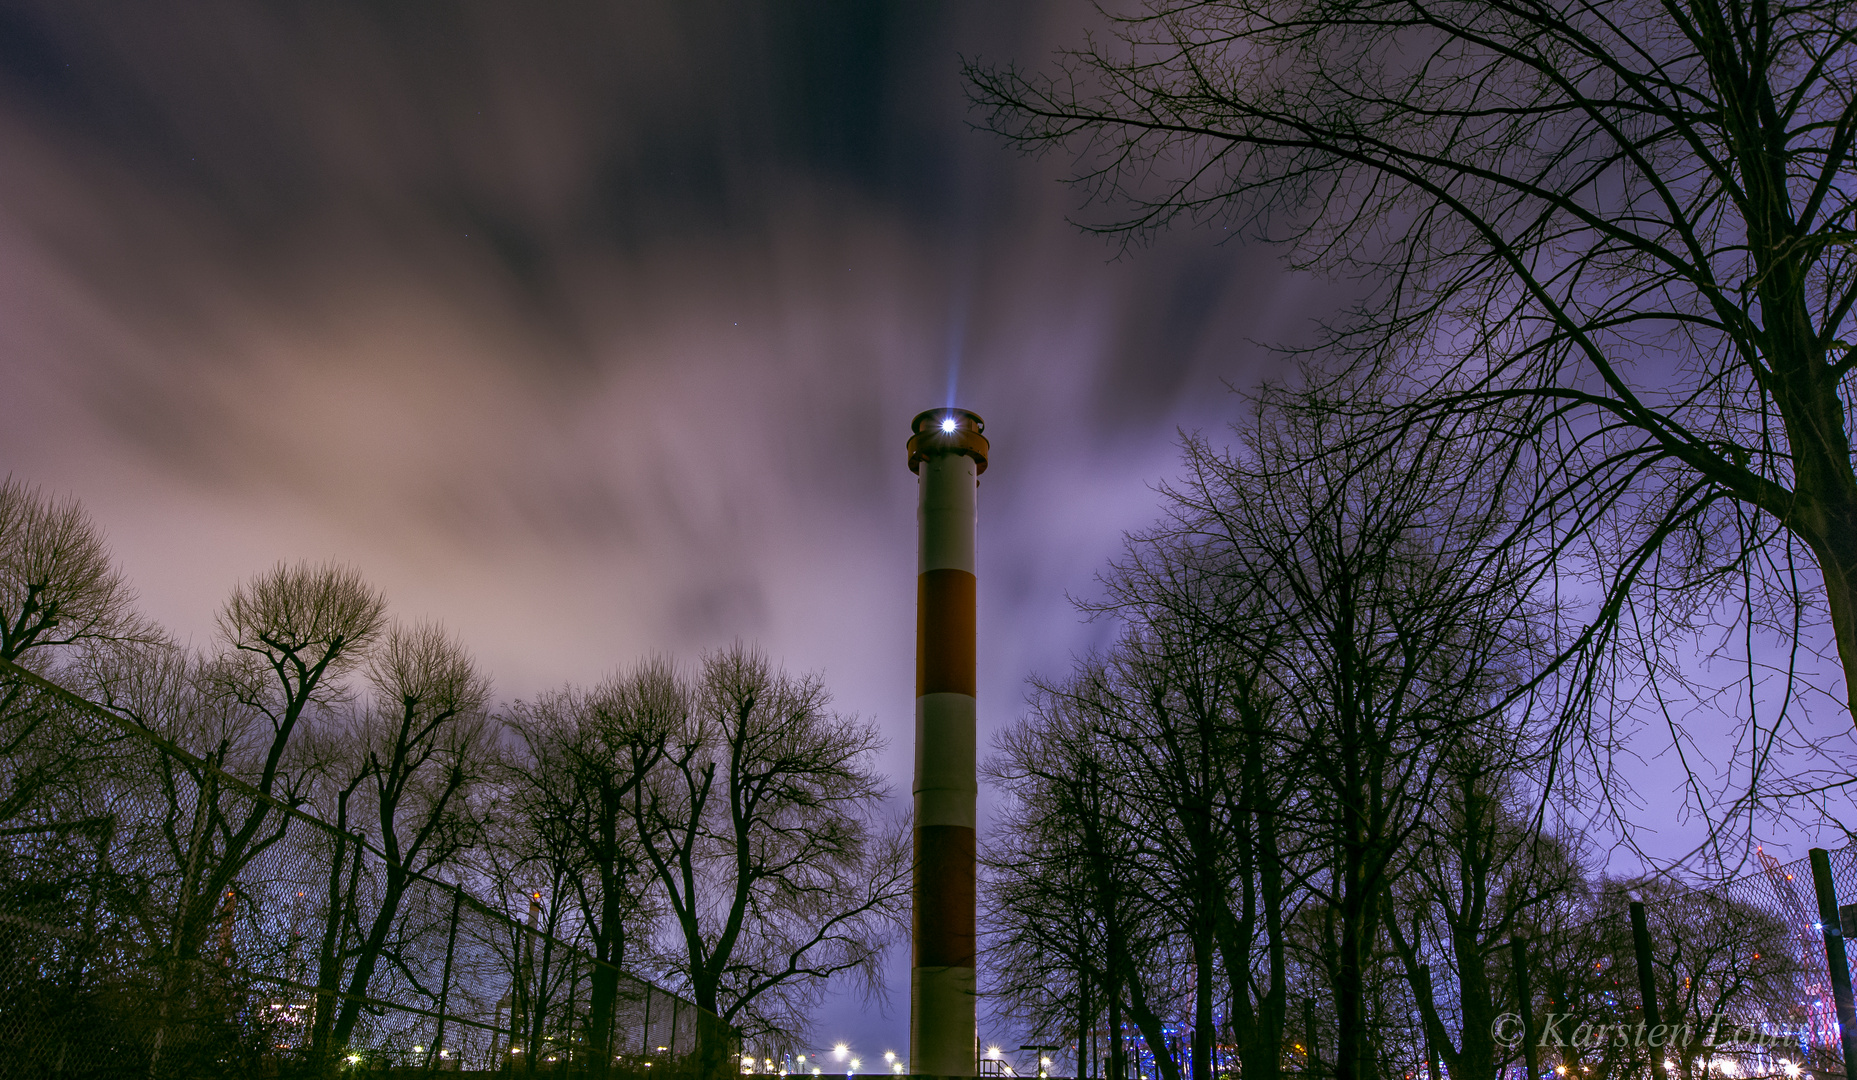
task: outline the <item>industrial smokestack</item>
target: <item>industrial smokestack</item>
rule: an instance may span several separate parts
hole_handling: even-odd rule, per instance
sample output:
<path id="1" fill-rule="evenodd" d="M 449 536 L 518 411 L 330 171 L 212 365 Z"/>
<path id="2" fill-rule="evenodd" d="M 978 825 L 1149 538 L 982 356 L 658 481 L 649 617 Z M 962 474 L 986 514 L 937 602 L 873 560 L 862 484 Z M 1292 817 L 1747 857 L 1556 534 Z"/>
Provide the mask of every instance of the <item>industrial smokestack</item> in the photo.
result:
<path id="1" fill-rule="evenodd" d="M 948 408 L 925 411 L 913 419 L 907 461 L 919 484 L 919 543 L 914 854 L 910 1047 L 910 1072 L 917 1076 L 974 1076 L 977 1070 L 975 1013 L 976 780 L 976 598 L 975 551 L 977 477 L 986 470 L 988 446 L 981 417 L 966 410 Z"/>

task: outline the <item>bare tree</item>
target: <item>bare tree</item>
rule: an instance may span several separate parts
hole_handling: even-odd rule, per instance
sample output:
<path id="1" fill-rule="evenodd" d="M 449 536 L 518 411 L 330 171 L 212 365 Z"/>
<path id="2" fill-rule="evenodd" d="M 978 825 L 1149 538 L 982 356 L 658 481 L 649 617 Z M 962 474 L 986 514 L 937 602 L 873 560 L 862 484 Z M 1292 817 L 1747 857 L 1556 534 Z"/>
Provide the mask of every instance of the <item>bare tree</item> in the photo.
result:
<path id="1" fill-rule="evenodd" d="M 337 996 L 362 918 L 357 903 L 366 848 L 358 835 L 356 795 L 370 779 L 363 746 L 346 730 L 333 724 L 308 732 L 301 742 L 311 775 L 306 800 L 333 829 L 317 838 L 323 851 L 322 925 L 315 951 L 317 998 L 309 1037 L 312 1050 L 325 1058 L 335 1050 L 330 1038 L 338 1011 Z"/>
<path id="2" fill-rule="evenodd" d="M 55 500 L 12 476 L 0 480 L 0 659 L 42 674 L 54 666 L 75 646 L 103 643 L 153 643 L 161 638 L 159 631 L 133 611 L 134 594 L 112 562 L 99 530 L 76 500 Z M 49 787 L 69 782 L 85 771 L 84 761 L 95 748 L 75 739 L 70 725 L 61 725 L 55 738 L 46 730 L 56 706 L 50 697 L 32 692 L 18 677 L 0 673 L 0 822 L 12 822 L 32 805 L 45 802 Z M 69 821 L 41 820 L 35 823 L 16 823 L 14 828 L 68 828 Z"/>
<path id="3" fill-rule="evenodd" d="M 548 1030 L 548 1019 L 562 990 L 575 990 L 569 981 L 577 967 L 572 957 L 560 964 L 556 945 L 573 935 L 576 906 L 572 901 L 576 883 L 588 870 L 588 856 L 568 818 L 545 812 L 549 808 L 532 800 L 534 793 L 506 780 L 505 789 L 515 796 L 502 814 L 491 815 L 489 841 L 476 854 L 492 887 L 491 906 L 508 917 L 487 942 L 500 960 L 509 978 L 509 997 L 501 1004 L 509 1007 L 506 1052 L 520 1052 L 522 1072 L 532 1074 L 538 1067 Z M 519 767 L 515 762 L 504 762 L 505 774 Z"/>
<path id="4" fill-rule="evenodd" d="M 111 560 L 105 543 L 86 511 L 73 499 L 55 500 L 10 475 L 0 482 L 0 658 L 33 667 L 26 658 L 79 642 L 143 640 L 159 635 L 133 611 L 134 594 Z"/>
<path id="5" fill-rule="evenodd" d="M 754 649 L 738 645 L 705 658 L 689 722 L 674 734 L 652 780 L 634 789 L 634 815 L 649 864 L 666 898 L 679 943 L 675 970 L 688 981 L 695 1004 L 751 1037 L 803 1029 L 807 1011 L 834 975 L 856 975 L 876 985 L 881 952 L 900 924 L 909 890 L 910 862 L 905 834 L 876 820 L 884 789 L 872 766 L 879 739 L 872 725 L 833 712 L 819 677 L 787 675 Z M 701 1051 L 714 1067 L 725 1049 L 719 1032 L 706 1032 Z"/>
<path id="6" fill-rule="evenodd" d="M 163 947 L 162 1026 L 155 1041 L 159 1058 L 167 1015 L 194 989 L 193 974 L 216 927 L 226 927 L 240 896 L 236 884 L 243 870 L 285 837 L 291 820 L 276 804 L 299 804 L 307 795 L 308 772 L 286 768 L 296 734 L 308 715 L 338 696 L 338 677 L 358 663 L 383 628 L 385 602 L 349 568 L 281 565 L 236 588 L 219 615 L 219 629 L 228 652 L 202 663 L 169 647 L 121 652 L 122 663 L 100 673 L 99 688 L 105 704 L 199 755 L 199 763 L 164 754 L 158 762 L 159 835 L 181 877 L 168 885 L 169 900 L 152 891 L 143 894 L 140 918 Z M 245 787 L 230 790 L 220 775 L 237 777 Z"/>
<path id="7" fill-rule="evenodd" d="M 1296 267 L 1359 276 L 1370 292 L 1320 345 L 1353 378 L 1363 369 L 1398 372 L 1428 392 L 1415 402 L 1352 404 L 1397 426 L 1421 411 L 1500 411 L 1494 422 L 1539 453 L 1546 474 L 1531 515 L 1513 523 L 1518 538 L 1568 569 L 1582 564 L 1602 585 L 1566 655 L 1590 660 L 1615 647 L 1658 653 L 1717 620 L 1736 628 L 1727 652 L 1753 651 L 1760 632 L 1796 641 L 1825 613 L 1843 667 L 1845 703 L 1857 699 L 1857 482 L 1850 431 L 1857 359 L 1851 323 L 1857 299 L 1857 79 L 1857 6 L 1847 2 L 1426 2 L 1407 0 L 1151 0 L 1039 74 L 973 64 L 966 74 L 988 125 L 1028 150 L 1064 146 L 1077 153 L 1076 177 L 1100 211 L 1088 226 L 1129 240 L 1181 221 L 1213 222 L 1282 242 Z M 1739 657 L 1746 676 L 1736 763 L 1751 807 L 1786 746 L 1815 744 L 1794 697 L 1814 689 L 1788 662 L 1776 672 L 1787 684 L 1756 709 L 1758 665 Z M 1713 802 L 1717 789 L 1698 778 L 1693 797 Z M 1681 674 L 1652 660 L 1650 675 Z M 1847 767 L 1823 782 L 1849 784 Z"/>
<path id="8" fill-rule="evenodd" d="M 1122 713 L 1136 723 L 1114 741 L 1145 792 L 1166 793 L 1151 806 L 1152 827 L 1185 840 L 1168 858 L 1181 868 L 1179 909 L 1199 911 L 1216 946 L 1227 987 L 1225 1012 L 1245 1072 L 1252 1077 L 1274 1077 L 1280 1070 L 1289 994 L 1286 926 L 1301 893 L 1294 827 L 1307 785 L 1293 745 L 1282 738 L 1270 678 L 1255 665 L 1281 643 L 1279 630 L 1260 617 L 1260 591 L 1270 583 L 1233 565 L 1223 544 L 1178 521 L 1130 536 L 1124 553 L 1103 579 L 1107 596 L 1084 610 L 1121 618 L 1129 631 L 1117 651 Z M 1216 1072 L 1206 986 L 1212 969 L 1201 961 L 1193 1062 L 1197 1076 Z"/>
<path id="9" fill-rule="evenodd" d="M 1543 644 L 1526 568 L 1511 566 L 1493 543 L 1508 510 L 1503 485 L 1489 478 L 1479 442 L 1459 443 L 1437 430 L 1412 432 L 1395 452 L 1356 457 L 1340 414 L 1305 398 L 1290 411 L 1263 411 L 1235 452 L 1221 455 L 1202 443 L 1188 443 L 1188 478 L 1174 488 L 1178 529 L 1205 538 L 1229 574 L 1256 583 L 1256 607 L 1226 631 L 1232 647 L 1261 675 L 1277 721 L 1274 727 L 1311 792 L 1297 826 L 1327 852 L 1327 870 L 1305 880 L 1333 915 L 1333 938 L 1325 947 L 1338 1006 L 1339 1076 L 1350 1078 L 1374 1075 L 1365 1011 L 1382 894 L 1409 857 L 1409 843 L 1436 795 L 1442 768 L 1472 739 L 1496 737 L 1490 727 L 1526 713 L 1491 710 L 1529 673 Z M 1500 735 L 1519 748 L 1532 745 L 1529 732 L 1512 726 Z"/>
<path id="10" fill-rule="evenodd" d="M 385 854 L 384 876 L 369 925 L 356 950 L 345 997 L 330 1038 L 336 1047 L 347 1044 L 378 963 L 387 952 L 403 900 L 415 874 L 428 874 L 449 865 L 479 834 L 479 807 L 472 805 L 475 787 L 489 768 L 486 709 L 491 686 L 459 643 L 436 624 L 425 623 L 410 627 L 395 627 L 368 660 L 365 673 L 375 695 L 360 729 L 375 819 L 373 834 Z"/>
<path id="11" fill-rule="evenodd" d="M 586 691 L 567 688 L 515 706 L 510 720 L 528 752 L 509 783 L 519 814 L 538 827 L 558 831 L 565 852 L 575 853 L 568 887 L 594 957 L 588 1011 L 588 1044 L 597 1075 L 612 1063 L 611 1039 L 621 971 L 639 960 L 635 947 L 648 950 L 662 910 L 632 815 L 633 795 L 663 756 L 668 738 L 689 722 L 690 694 L 668 662 L 655 659 Z"/>
<path id="12" fill-rule="evenodd" d="M 1180 1004 L 1182 923 L 1166 906 L 1173 896 L 1164 881 L 1156 881 L 1155 833 L 1176 827 L 1172 814 L 1135 794 L 1144 778 L 1119 751 L 1129 744 L 1109 733 L 1123 719 L 1109 691 L 1109 671 L 1096 660 L 1059 683 L 1036 683 L 1029 716 L 1003 733 L 985 771 L 1011 798 L 987 844 L 990 992 L 1009 1012 L 1038 1026 L 1060 1023 L 1074 1010 L 1080 1041 L 1103 1017 L 1108 1033 L 1104 1074 L 1112 1080 L 1127 1080 L 1133 1056 L 1124 1039 L 1124 1018 L 1139 1031 L 1157 1074 L 1175 1080 L 1184 1064 L 1166 1034 Z"/>
<path id="13" fill-rule="evenodd" d="M 1538 566 L 1512 557 L 1501 541 L 1511 507 L 1501 444 L 1463 425 L 1413 427 L 1394 445 L 1358 438 L 1364 425 L 1317 395 L 1268 392 L 1231 451 L 1189 438 L 1184 477 L 1164 487 L 1168 508 L 1162 524 L 1135 534 L 1105 579 L 1106 598 L 1088 607 L 1123 620 L 1119 643 L 1060 684 L 1039 684 L 1033 720 L 1011 734 L 996 770 L 1017 798 L 1008 838 L 996 843 L 995 864 L 1037 872 L 1002 889 L 1006 955 L 1022 953 L 1041 931 L 1030 912 L 1040 883 L 1052 905 L 1100 922 L 1118 901 L 1146 905 L 1150 915 L 1117 925 L 1129 945 L 1143 931 L 1141 949 L 1105 948 L 1105 981 L 1142 1033 L 1160 1077 L 1214 1075 L 1214 987 L 1219 986 L 1248 1071 L 1267 1076 L 1279 1068 L 1292 979 L 1292 937 L 1335 1001 L 1341 1077 L 1367 1077 L 1422 1038 L 1407 991 L 1389 974 L 1394 957 L 1382 935 L 1386 897 L 1418 853 L 1454 772 L 1479 746 L 1502 745 L 1504 769 L 1526 768 L 1543 750 L 1529 707 L 1554 716 L 1554 699 L 1523 694 L 1549 640 L 1534 592 Z M 1053 856 L 1101 869 L 1101 883 L 1045 867 Z M 1110 826 L 1123 843 L 1086 853 L 1071 846 Z M 1185 1054 L 1166 1035 L 1171 1024 L 1193 1032 Z M 1036 994 L 1030 970 L 1010 985 Z M 1105 824 L 1080 803 L 1113 809 Z"/>
<path id="14" fill-rule="evenodd" d="M 220 637 L 229 650 L 210 670 L 217 691 L 254 720 L 248 746 L 221 745 L 214 752 L 230 761 L 236 752 L 250 755 L 235 763 L 250 772 L 254 786 L 266 796 L 277 791 L 292 736 L 311 709 L 326 705 L 340 695 L 339 677 L 361 662 L 386 626 L 385 600 L 352 569 L 341 565 L 282 564 L 235 588 L 217 617 Z M 263 823 L 266 815 L 261 803 L 238 828 L 242 847 Z"/>
<path id="15" fill-rule="evenodd" d="M 1525 794 L 1506 743 L 1470 743 L 1445 765 L 1437 796 L 1413 838 L 1413 852 L 1400 879 L 1389 883 L 1383 918 L 1388 940 L 1411 985 L 1414 1007 L 1426 1039 L 1452 1076 L 1495 1076 L 1502 1059 L 1492 1030 L 1497 1017 L 1509 1008 L 1533 1009 L 1528 1003 L 1512 1004 L 1511 941 L 1539 936 L 1538 928 L 1552 909 L 1579 898 L 1584 884 L 1582 870 L 1569 845 L 1544 830 Z M 1451 1007 L 1441 1010 L 1437 993 L 1445 994 Z"/>

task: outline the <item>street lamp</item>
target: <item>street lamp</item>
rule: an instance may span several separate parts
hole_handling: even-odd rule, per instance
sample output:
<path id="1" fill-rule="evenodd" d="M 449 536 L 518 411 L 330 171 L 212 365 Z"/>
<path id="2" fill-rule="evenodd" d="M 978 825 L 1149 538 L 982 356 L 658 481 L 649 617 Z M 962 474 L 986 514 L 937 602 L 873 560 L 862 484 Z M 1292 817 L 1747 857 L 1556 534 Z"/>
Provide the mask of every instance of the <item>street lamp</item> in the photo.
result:
<path id="1" fill-rule="evenodd" d="M 1048 1069 L 1053 1060 L 1048 1056 L 1048 1052 L 1056 1050 L 1060 1047 L 1053 1045 L 1022 1045 L 1019 1049 L 1023 1051 L 1031 1051 L 1039 1054 L 1039 1063 L 1036 1075 L 1041 1078 L 1049 1076 Z"/>

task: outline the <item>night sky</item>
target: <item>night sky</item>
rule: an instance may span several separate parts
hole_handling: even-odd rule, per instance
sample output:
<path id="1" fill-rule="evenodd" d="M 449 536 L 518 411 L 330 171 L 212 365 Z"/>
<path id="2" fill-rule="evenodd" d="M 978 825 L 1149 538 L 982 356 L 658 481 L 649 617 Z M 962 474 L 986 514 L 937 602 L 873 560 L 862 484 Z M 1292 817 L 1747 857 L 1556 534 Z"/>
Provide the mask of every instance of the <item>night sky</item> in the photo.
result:
<path id="1" fill-rule="evenodd" d="M 969 126 L 960 57 L 1033 64 L 1079 38 L 1090 13 L 1077 5 L 841 2 L 93 4 L 59 1 L 0 6 L 0 317 L 4 326 L 0 468 L 86 503 L 154 616 L 184 639 L 208 643 L 213 612 L 234 583 L 283 559 L 347 559 L 387 592 L 396 615 L 442 619 L 472 647 L 506 701 L 665 652 L 687 660 L 736 638 L 757 641 L 792 668 L 822 670 L 842 706 L 881 724 L 896 795 L 907 800 L 913 690 L 915 487 L 903 454 L 911 415 L 952 401 L 984 415 L 994 452 L 980 491 L 980 737 L 1015 716 L 1030 671 L 1058 672 L 1105 633 L 1072 609 L 1125 530 L 1152 520 L 1181 428 L 1215 430 L 1243 411 L 1232 392 L 1279 370 L 1263 343 L 1303 339 L 1351 286 L 1287 275 L 1274 250 L 1190 230 L 1126 254 L 1074 227 L 1079 193 L 1058 183 L 1069 162 L 1025 159 Z M 819 1037 L 851 1036 L 868 1055 L 907 1047 L 907 947 L 897 950 L 887 1019 L 842 996 L 820 1017 Z"/>

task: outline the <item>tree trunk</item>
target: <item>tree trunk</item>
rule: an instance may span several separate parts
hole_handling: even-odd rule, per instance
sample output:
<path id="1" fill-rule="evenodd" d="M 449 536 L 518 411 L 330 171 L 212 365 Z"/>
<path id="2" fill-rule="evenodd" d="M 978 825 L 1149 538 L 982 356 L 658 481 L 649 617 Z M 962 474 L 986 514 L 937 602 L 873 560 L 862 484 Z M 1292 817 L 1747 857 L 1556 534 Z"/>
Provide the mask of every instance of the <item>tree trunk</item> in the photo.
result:
<path id="1" fill-rule="evenodd" d="M 349 982 L 347 999 L 342 1003 L 332 1036 L 335 1046 L 346 1045 L 358 1020 L 361 1006 L 388 935 L 397 916 L 397 911 L 409 881 L 406 871 L 394 864 L 388 862 L 386 883 L 381 903 L 367 937 L 357 955 Z"/>
<path id="2" fill-rule="evenodd" d="M 1474 932 L 1465 927 L 1453 927 L 1453 951 L 1457 960 L 1460 1011 L 1464 1019 L 1461 1050 L 1453 1067 L 1453 1075 L 1476 1076 L 1494 1076 L 1498 1062 L 1492 1026 L 1498 1014 L 1496 1005 L 1492 999 L 1485 956 Z"/>
<path id="3" fill-rule="evenodd" d="M 1108 1080 L 1126 1080 L 1126 1063 L 1122 1024 L 1119 981 L 1112 975 L 1107 986 L 1107 1013 L 1109 1029 L 1109 1049 Z"/>
<path id="4" fill-rule="evenodd" d="M 1214 1074 L 1212 1052 L 1215 1023 L 1213 1017 L 1214 951 L 1210 926 L 1202 926 L 1196 933 L 1193 947 L 1195 967 L 1195 996 L 1194 1027 L 1191 1046 L 1191 1069 L 1194 1080 L 1213 1080 Z"/>
<path id="5" fill-rule="evenodd" d="M 317 999 L 311 1045 L 320 1055 L 332 1052 L 331 1035 L 337 1013 L 336 996 L 341 977 L 342 960 L 341 943 L 343 924 L 357 885 L 362 850 L 357 847 L 351 860 L 345 888 L 343 884 L 342 862 L 347 840 L 347 833 L 337 832 L 336 857 L 332 860 L 324 928 L 318 951 Z"/>
<path id="6" fill-rule="evenodd" d="M 1147 1006 L 1146 998 L 1137 979 L 1130 977 L 1126 981 L 1129 996 L 1128 1010 L 1150 1051 L 1161 1080 L 1182 1080 L 1178 1061 L 1167 1040 L 1161 1019 Z"/>
<path id="7" fill-rule="evenodd" d="M 1367 1030 L 1367 977 L 1378 896 L 1369 893 L 1364 843 L 1356 843 L 1343 853 L 1341 881 L 1342 893 L 1337 914 L 1339 937 L 1334 969 L 1338 1034 L 1336 1053 L 1336 1080 L 1376 1080 L 1375 1059 Z"/>
<path id="8" fill-rule="evenodd" d="M 612 1037 L 618 986 L 624 959 L 624 941 L 622 884 L 608 861 L 601 866 L 602 878 L 601 918 L 593 939 L 596 960 L 590 982 L 588 1046 L 596 1064 L 592 1072 L 595 1077 L 604 1077 L 610 1069 L 613 1057 Z"/>
<path id="9" fill-rule="evenodd" d="M 1248 725 L 1245 754 L 1246 788 L 1256 832 L 1256 895 L 1264 925 L 1268 990 L 1257 1000 L 1249 1039 L 1241 1043 L 1242 1067 L 1245 1080 L 1275 1080 L 1280 1075 L 1283 1037 L 1288 1015 L 1287 956 L 1283 917 L 1285 899 L 1284 868 L 1273 802 L 1266 785 L 1267 775 L 1264 765 L 1264 742 L 1256 722 Z M 1243 973 L 1248 983 L 1248 969 Z"/>
<path id="10" fill-rule="evenodd" d="M 1828 611 L 1846 682 L 1846 702 L 1851 712 L 1853 724 L 1857 724 L 1857 512 L 1847 512 L 1837 515 L 1840 521 L 1827 524 L 1826 535 L 1807 535 L 1806 539 L 1821 569 L 1828 606 Z"/>

